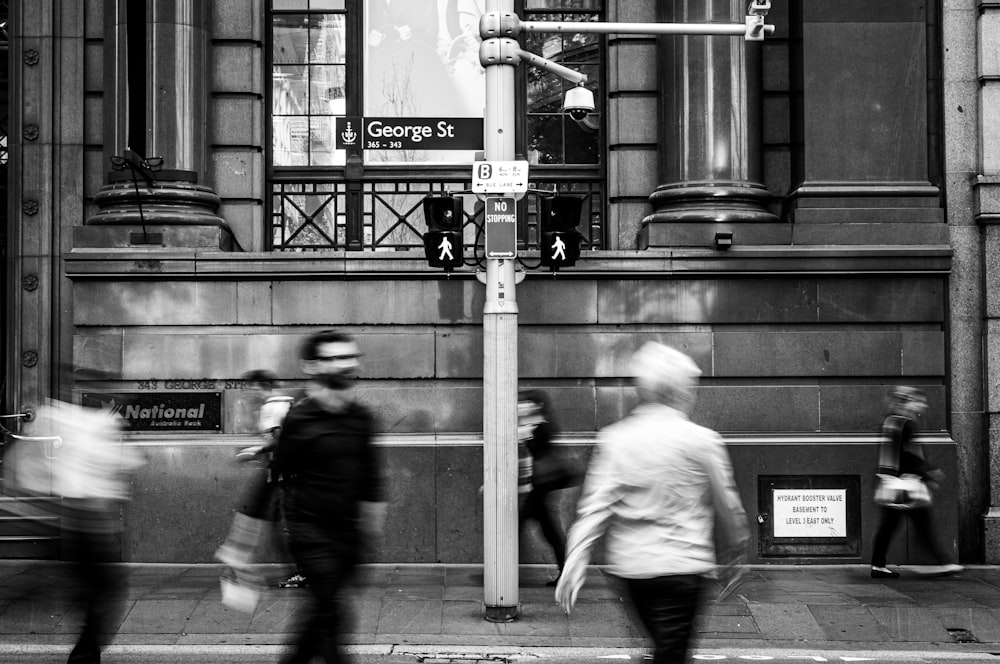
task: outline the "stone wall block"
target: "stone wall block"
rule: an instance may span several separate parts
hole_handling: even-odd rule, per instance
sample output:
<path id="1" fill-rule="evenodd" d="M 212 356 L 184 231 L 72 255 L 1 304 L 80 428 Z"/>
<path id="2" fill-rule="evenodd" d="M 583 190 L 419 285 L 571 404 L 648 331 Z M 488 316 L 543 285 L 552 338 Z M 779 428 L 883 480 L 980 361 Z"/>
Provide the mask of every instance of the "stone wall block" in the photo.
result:
<path id="1" fill-rule="evenodd" d="M 261 16 L 262 12 L 257 3 L 249 2 L 245 0 L 213 0 L 211 24 L 213 37 L 220 39 L 249 40 L 263 41 Z"/>
<path id="2" fill-rule="evenodd" d="M 757 279 L 748 278 L 739 280 L 717 279 L 656 281 L 652 280 L 622 280 L 601 282 L 598 293 L 601 324 L 703 324 L 736 323 L 809 323 L 817 321 L 816 283 L 807 279 Z"/>
<path id="3" fill-rule="evenodd" d="M 812 431 L 820 429 L 819 388 L 814 385 L 798 385 L 794 386 L 754 386 L 753 390 L 742 386 L 702 386 L 698 388 L 695 407 L 691 415 L 693 421 L 721 432 L 730 431 Z M 774 404 L 781 404 L 780 409 Z"/>
<path id="4" fill-rule="evenodd" d="M 817 283 L 818 321 L 823 322 L 944 322 L 946 317 L 944 308 L 947 283 L 945 277 L 910 277 L 876 276 L 878 277 L 821 279 Z"/>
<path id="5" fill-rule="evenodd" d="M 655 150 L 643 147 L 636 149 L 618 149 L 609 153 L 608 160 L 608 196 L 612 198 L 628 196 L 633 197 L 645 197 L 656 188 L 657 182 L 656 170 L 657 158 Z M 624 246 L 620 245 L 616 248 L 629 248 L 628 245 Z"/>
<path id="6" fill-rule="evenodd" d="M 519 310 L 519 325 L 577 325 L 598 323 L 598 282 L 592 282 L 584 284 L 544 279 L 528 279 L 518 286 L 517 295 Z"/>
<path id="7" fill-rule="evenodd" d="M 74 335 L 73 342 L 73 358 L 74 366 L 81 369 L 97 370 L 108 373 L 112 379 L 121 377 L 122 373 L 123 347 L 123 331 L 119 328 L 103 330 L 99 333 Z"/>
<path id="8" fill-rule="evenodd" d="M 688 354 L 696 361 L 706 376 L 712 374 L 711 335 L 706 331 L 647 331 L 609 333 L 587 329 L 524 329 L 518 336 L 518 366 L 520 379 L 545 379 L 630 377 L 629 360 L 644 342 L 652 340 L 671 345 Z M 482 377 L 482 362 L 483 344 L 481 330 L 460 330 L 441 334 L 438 340 L 437 377 L 475 379 Z"/>
<path id="9" fill-rule="evenodd" d="M 787 92 L 790 87 L 790 57 L 787 43 L 776 41 L 769 37 L 762 44 L 763 53 L 762 78 L 762 87 L 765 92 Z"/>
<path id="10" fill-rule="evenodd" d="M 610 145 L 623 144 L 654 144 L 658 141 L 657 128 L 657 105 L 656 96 L 620 96 L 608 100 L 609 128 L 608 140 Z"/>
<path id="11" fill-rule="evenodd" d="M 1000 77 L 1000 39 L 996 39 L 1000 32 L 1000 12 L 995 7 L 978 15 L 978 44 L 973 43 L 967 36 L 973 33 L 970 27 L 963 21 L 950 21 L 946 26 L 945 42 L 951 47 L 952 42 L 946 40 L 951 30 L 955 32 L 956 42 L 955 46 L 965 49 L 959 55 L 964 61 L 968 61 L 978 53 L 978 73 L 980 77 Z"/>
<path id="12" fill-rule="evenodd" d="M 991 413 L 1000 413 L 1000 319 L 991 318 L 986 321 L 985 330 L 985 367 L 983 372 L 987 393 L 987 411 Z"/>
<path id="13" fill-rule="evenodd" d="M 272 325 L 272 294 L 271 283 L 267 281 L 242 281 L 236 283 L 237 305 L 237 324 L 244 325 Z"/>
<path id="14" fill-rule="evenodd" d="M 78 283 L 74 291 L 74 325 L 79 326 L 130 326 L 220 325 L 237 324 L 236 307 L 237 282 L 149 281 L 130 280 L 126 282 L 106 282 L 90 281 Z"/>
<path id="15" fill-rule="evenodd" d="M 100 145 L 103 141 L 103 99 L 92 97 L 86 97 L 84 101 L 83 124 L 83 142 L 92 145 Z"/>
<path id="16" fill-rule="evenodd" d="M 379 454 L 386 477 L 392 480 L 385 483 L 385 499 L 389 505 L 396 506 L 388 511 L 384 529 L 393 536 L 380 540 L 379 555 L 386 560 L 409 560 L 419 563 L 434 563 L 442 560 L 438 555 L 438 504 L 439 496 L 437 451 L 426 448 L 394 448 L 391 454 Z M 466 513 L 463 524 L 472 523 Z M 465 531 L 466 527 L 455 530 Z"/>
<path id="17" fill-rule="evenodd" d="M 804 332 L 714 332 L 714 349 L 715 375 L 720 377 L 811 376 L 895 376 L 901 373 L 901 337 L 898 332 L 854 331 Z"/>
<path id="18" fill-rule="evenodd" d="M 434 379 L 421 381 L 419 385 L 394 382 L 387 386 L 384 381 L 367 381 L 366 358 L 362 367 L 362 379 L 357 388 L 359 397 L 377 413 L 379 430 L 390 433 L 482 432 L 483 424 L 483 395 L 481 383 Z"/>
<path id="19" fill-rule="evenodd" d="M 211 177 L 216 192 L 221 197 L 263 199 L 263 154 L 255 150 L 229 150 L 215 149 L 212 154 Z"/>
<path id="20" fill-rule="evenodd" d="M 349 281 L 327 282 L 275 281 L 274 287 L 275 324 L 325 324 L 336 325 L 381 324 L 412 325 L 448 323 L 455 324 L 478 324 L 481 318 L 483 290 L 479 282 L 448 280 L 423 281 L 412 287 L 402 288 L 390 281 Z"/>
<path id="21" fill-rule="evenodd" d="M 211 90 L 218 92 L 263 94 L 261 69 L 262 63 L 261 47 L 257 45 L 242 43 L 223 43 L 215 43 L 213 49 L 214 64 L 211 74 Z"/>
<path id="22" fill-rule="evenodd" d="M 103 39 L 104 17 L 104 0 L 83 0 L 84 10 L 84 36 L 88 39 Z"/>
<path id="23" fill-rule="evenodd" d="M 653 91 L 657 90 L 656 73 L 656 43 L 650 38 L 620 37 L 610 41 L 608 57 L 609 61 L 609 92 L 638 91 Z"/>
<path id="24" fill-rule="evenodd" d="M 104 46 L 103 42 L 86 42 L 84 45 L 84 93 L 95 93 L 103 91 L 103 78 Z"/>
<path id="25" fill-rule="evenodd" d="M 986 84 L 980 91 L 980 115 L 981 129 L 979 134 L 981 138 L 982 174 L 995 175 L 1000 174 L 1000 81 L 995 81 Z"/>
<path id="26" fill-rule="evenodd" d="M 210 117 L 212 142 L 217 145 L 252 146 L 264 146 L 263 130 L 264 122 L 262 118 L 263 109 L 262 102 L 254 97 L 241 96 L 237 97 L 218 97 L 214 99 Z"/>
<path id="27" fill-rule="evenodd" d="M 949 138 L 944 147 L 946 167 L 949 173 L 958 172 L 980 173 L 978 151 L 975 147 L 979 145 L 979 85 L 965 82 L 948 80 L 944 84 L 944 120 Z"/>
<path id="28" fill-rule="evenodd" d="M 901 347 L 902 357 L 901 376 L 944 376 L 946 371 L 946 360 L 945 333 L 941 331 L 902 331 L 901 336 Z"/>

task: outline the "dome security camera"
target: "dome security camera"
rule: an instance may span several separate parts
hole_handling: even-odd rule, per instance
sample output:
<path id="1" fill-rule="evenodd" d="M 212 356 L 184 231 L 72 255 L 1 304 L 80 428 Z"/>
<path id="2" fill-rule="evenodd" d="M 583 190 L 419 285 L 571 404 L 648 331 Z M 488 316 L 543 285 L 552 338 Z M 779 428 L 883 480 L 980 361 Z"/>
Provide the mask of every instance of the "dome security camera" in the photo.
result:
<path id="1" fill-rule="evenodd" d="M 586 119 L 588 115 L 595 110 L 595 104 L 593 92 L 585 87 L 577 86 L 567 91 L 564 98 L 563 111 L 569 114 L 574 121 L 580 122 Z"/>

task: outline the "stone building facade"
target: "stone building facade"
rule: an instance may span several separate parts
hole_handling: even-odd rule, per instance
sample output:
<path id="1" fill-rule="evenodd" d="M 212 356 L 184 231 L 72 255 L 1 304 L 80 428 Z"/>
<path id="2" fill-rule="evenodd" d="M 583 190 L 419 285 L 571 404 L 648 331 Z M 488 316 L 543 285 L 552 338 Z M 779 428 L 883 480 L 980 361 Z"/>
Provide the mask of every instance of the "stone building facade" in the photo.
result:
<path id="1" fill-rule="evenodd" d="M 693 417 L 726 436 L 752 527 L 755 562 L 857 562 L 867 560 L 877 515 L 870 500 L 884 398 L 892 385 L 915 384 L 927 391 L 931 406 L 925 426 L 929 453 L 951 479 L 937 500 L 941 534 L 965 562 L 997 562 L 1000 552 L 994 509 L 997 385 L 989 369 L 997 352 L 994 252 L 1000 163 L 1000 2 L 975 1 L 773 2 L 766 19 L 776 30 L 762 42 L 715 36 L 520 37 L 523 47 L 588 72 L 599 106 L 585 127 L 563 116 L 549 80 L 519 66 L 517 151 L 530 165 L 530 188 L 518 216 L 518 384 L 551 392 L 567 451 L 586 458 L 598 431 L 634 405 L 626 360 L 647 339 L 663 340 L 688 352 L 705 372 Z M 419 152 L 340 148 L 338 118 L 412 115 L 367 104 L 375 81 L 375 3 L 356 0 L 85 0 L 13 0 L 9 3 L 4 408 L 23 413 L 67 386 L 80 401 L 130 403 L 148 411 L 126 436 L 149 455 L 126 513 L 121 558 L 132 561 L 208 561 L 224 533 L 244 472 L 231 457 L 252 436 L 242 412 L 240 375 L 252 368 L 271 368 L 289 393 L 302 386 L 294 350 L 305 332 L 335 326 L 356 334 L 365 354 L 360 394 L 378 410 L 392 505 L 381 561 L 476 562 L 483 556 L 483 362 L 482 206 L 469 191 L 474 150 L 459 146 L 451 161 Z M 527 19 L 641 22 L 744 22 L 746 3 L 727 0 L 518 0 L 515 10 Z M 538 269 L 538 194 L 556 191 L 584 197 L 583 256 L 556 274 Z M 463 193 L 467 265 L 448 274 L 428 265 L 420 242 L 422 198 L 447 191 Z M 828 531 L 786 520 L 778 495 L 834 499 Z M 459 103 L 474 85 L 435 89 L 425 115 L 476 120 Z M 3 540 L 0 555 L 58 555 L 57 542 Z M 207 417 L 194 423 L 154 421 L 167 409 L 202 408 Z M 443 12 L 434 27 L 440 39 L 453 5 L 473 15 L 482 2 L 424 3 Z M 919 562 L 926 555 L 904 538 L 896 543 L 895 560 Z M 60 366 L 102 371 L 103 376 L 69 383 Z M 523 562 L 545 561 L 530 532 L 521 546 Z M 562 513 L 571 518 L 574 495 L 566 491 Z M 296 56 L 282 49 L 291 42 L 306 44 Z"/>

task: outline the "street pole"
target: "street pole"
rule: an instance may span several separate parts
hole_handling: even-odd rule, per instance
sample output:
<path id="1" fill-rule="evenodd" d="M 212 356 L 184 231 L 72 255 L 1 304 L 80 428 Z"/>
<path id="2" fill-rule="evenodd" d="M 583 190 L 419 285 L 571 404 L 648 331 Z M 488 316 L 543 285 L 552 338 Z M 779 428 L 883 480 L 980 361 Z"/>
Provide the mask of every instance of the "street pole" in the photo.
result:
<path id="1" fill-rule="evenodd" d="M 519 612 L 518 563 L 518 528 L 517 389 L 518 374 L 517 357 L 518 313 L 515 289 L 514 258 L 491 258 L 486 259 L 486 299 L 483 318 L 484 343 L 483 392 L 484 438 L 484 593 L 485 619 L 496 622 L 515 621 Z M 520 61 L 556 74 L 580 86 L 586 84 L 587 76 L 560 64 L 520 49 L 515 37 L 522 31 L 555 33 L 567 31 L 606 33 L 681 34 L 744 36 L 747 41 L 761 41 L 774 30 L 774 26 L 765 24 L 764 19 L 770 6 L 770 0 L 751 0 L 745 22 L 728 24 L 635 24 L 579 22 L 522 22 L 514 13 L 514 0 L 486 0 L 485 14 L 480 24 L 480 61 L 485 70 L 484 155 L 486 162 L 512 162 L 515 156 L 515 67 Z M 490 192 L 507 196 L 518 192 Z"/>
<path id="2" fill-rule="evenodd" d="M 483 316 L 484 351 L 483 381 L 484 459 L 484 594 L 485 618 L 496 623 L 516 620 L 519 610 L 518 545 L 519 538 L 517 481 L 517 343 L 518 309 L 516 300 L 514 260 L 488 258 L 486 262 L 486 297 Z M 485 66 L 484 156 L 486 161 L 512 161 L 515 155 L 514 98 L 515 65 L 499 60 Z M 486 0 L 486 12 L 514 13 L 514 0 Z"/>

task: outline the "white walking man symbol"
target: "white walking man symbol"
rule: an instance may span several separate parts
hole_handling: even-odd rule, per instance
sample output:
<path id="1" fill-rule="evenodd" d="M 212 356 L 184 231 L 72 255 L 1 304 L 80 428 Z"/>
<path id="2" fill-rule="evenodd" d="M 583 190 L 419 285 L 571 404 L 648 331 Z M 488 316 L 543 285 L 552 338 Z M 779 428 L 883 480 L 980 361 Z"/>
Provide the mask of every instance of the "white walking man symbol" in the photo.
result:
<path id="1" fill-rule="evenodd" d="M 439 256 L 439 260 L 446 260 L 453 261 L 454 257 L 452 253 L 452 244 L 447 235 L 444 235 L 438 247 L 441 251 Z"/>
<path id="2" fill-rule="evenodd" d="M 565 248 L 565 244 L 559 235 L 555 235 L 555 241 L 552 246 L 553 251 L 552 258 L 553 260 L 557 259 L 566 260 Z"/>

